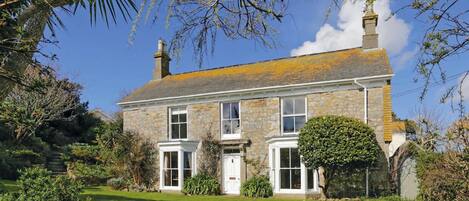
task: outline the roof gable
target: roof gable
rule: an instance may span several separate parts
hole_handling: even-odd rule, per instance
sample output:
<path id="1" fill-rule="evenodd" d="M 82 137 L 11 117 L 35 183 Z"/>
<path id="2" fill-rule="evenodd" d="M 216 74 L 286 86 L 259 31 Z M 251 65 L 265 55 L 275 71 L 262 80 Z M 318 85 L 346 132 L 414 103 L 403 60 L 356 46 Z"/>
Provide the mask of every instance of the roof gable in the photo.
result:
<path id="1" fill-rule="evenodd" d="M 253 63 L 237 65 L 172 75 L 167 76 L 160 80 L 152 80 L 123 99 L 122 102 L 127 102 L 201 94 L 237 90 L 277 86 L 335 80 L 392 74 L 392 70 L 389 64 L 389 60 L 384 49 L 364 50 L 361 48 L 353 48 L 344 50 L 277 59 Z"/>

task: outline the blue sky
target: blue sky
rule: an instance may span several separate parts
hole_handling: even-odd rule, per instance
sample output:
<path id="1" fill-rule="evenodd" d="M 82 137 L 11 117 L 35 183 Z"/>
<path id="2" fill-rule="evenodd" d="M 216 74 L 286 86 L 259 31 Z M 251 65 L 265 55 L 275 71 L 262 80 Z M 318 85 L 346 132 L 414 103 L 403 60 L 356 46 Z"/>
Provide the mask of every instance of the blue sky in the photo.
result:
<path id="1" fill-rule="evenodd" d="M 116 112 L 119 108 L 116 104 L 120 97 L 145 83 L 151 79 L 153 67 L 153 55 L 156 49 L 156 43 L 159 38 L 169 40 L 176 24 L 170 24 L 169 28 L 160 20 L 156 23 L 140 23 L 133 44 L 128 43 L 129 33 L 131 29 L 131 23 L 125 23 L 121 20 L 117 25 L 112 24 L 108 29 L 101 20 L 96 26 L 90 25 L 87 11 L 82 10 L 73 16 L 62 14 L 66 29 L 57 29 L 58 46 L 46 46 L 44 50 L 57 54 L 59 60 L 43 62 L 58 69 L 61 75 L 70 78 L 84 86 L 82 99 L 89 102 L 90 108 L 100 108 L 109 113 Z M 292 50 L 309 47 L 304 45 L 306 41 L 318 47 L 325 44 L 317 44 L 324 40 L 316 41 L 319 31 L 327 31 L 324 24 L 324 14 L 327 7 L 326 1 L 312 0 L 296 0 L 290 2 L 287 15 L 281 23 L 273 23 L 278 32 L 276 36 L 278 47 L 274 49 L 268 49 L 257 43 L 245 40 L 228 40 L 219 33 L 214 54 L 206 58 L 202 68 L 209 68 L 289 56 L 293 54 Z M 443 118 L 448 121 L 454 118 L 448 104 L 439 104 L 439 99 L 446 85 L 439 85 L 432 88 L 424 103 L 418 102 L 418 97 L 421 90 L 417 89 L 405 95 L 402 92 L 421 87 L 424 83 L 412 81 L 417 75 L 414 70 L 417 50 L 417 45 L 420 41 L 423 33 L 423 22 L 414 19 L 413 12 L 403 12 L 396 16 L 397 22 L 408 28 L 406 40 L 398 38 L 406 34 L 406 30 L 398 30 L 399 26 L 385 29 L 386 33 L 380 33 L 380 37 L 395 38 L 401 42 L 399 48 L 391 47 L 390 59 L 395 72 L 395 76 L 392 82 L 393 90 L 393 110 L 401 117 L 411 118 L 415 116 L 415 111 L 421 104 L 445 114 Z M 191 45 L 183 50 L 180 61 L 172 60 L 171 65 L 171 73 L 177 73 L 198 70 L 197 64 L 194 58 Z M 333 12 L 327 22 L 332 28 L 328 30 L 345 37 L 353 34 L 348 32 L 349 28 L 341 29 L 341 25 L 352 25 L 356 22 L 344 22 L 350 14 L 354 14 L 356 10 L 342 10 L 343 18 L 338 17 L 338 11 Z M 469 69 L 467 60 L 461 55 L 444 62 L 448 75 L 453 75 Z M 391 9 L 398 9 L 397 1 L 391 1 Z M 377 0 L 389 5 L 388 0 Z M 453 79 L 448 86 L 459 79 Z M 391 40 L 390 44 L 398 44 Z"/>

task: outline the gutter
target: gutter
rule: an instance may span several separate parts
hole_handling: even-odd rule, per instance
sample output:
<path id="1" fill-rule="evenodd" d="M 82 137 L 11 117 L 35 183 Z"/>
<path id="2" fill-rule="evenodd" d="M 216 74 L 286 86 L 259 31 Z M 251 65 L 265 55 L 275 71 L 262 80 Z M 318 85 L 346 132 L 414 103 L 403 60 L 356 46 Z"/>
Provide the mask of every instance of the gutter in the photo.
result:
<path id="1" fill-rule="evenodd" d="M 292 87 L 298 87 L 314 85 L 332 84 L 336 83 L 353 81 L 353 82 L 357 83 L 357 80 L 364 80 L 383 79 L 392 77 L 395 74 L 385 74 L 387 75 L 382 75 L 362 77 L 353 78 L 336 80 L 332 80 L 316 82 L 304 83 L 298 84 L 282 85 L 265 87 L 245 89 L 214 92 L 198 94 L 181 96 L 177 96 L 160 98 L 144 100 L 131 101 L 116 103 L 121 106 L 129 104 L 140 103 L 144 103 L 148 102 L 168 100 L 175 99 L 190 98 L 206 96 L 211 95 L 217 95 L 233 93 L 246 92 L 252 92 L 264 90 L 275 89 L 280 89 Z M 361 86 L 363 85 L 358 85 Z"/>
<path id="2" fill-rule="evenodd" d="M 364 92 L 364 121 L 367 125 L 368 123 L 368 91 L 367 87 L 363 84 L 358 82 L 358 79 L 354 79 L 354 83 L 363 88 Z"/>

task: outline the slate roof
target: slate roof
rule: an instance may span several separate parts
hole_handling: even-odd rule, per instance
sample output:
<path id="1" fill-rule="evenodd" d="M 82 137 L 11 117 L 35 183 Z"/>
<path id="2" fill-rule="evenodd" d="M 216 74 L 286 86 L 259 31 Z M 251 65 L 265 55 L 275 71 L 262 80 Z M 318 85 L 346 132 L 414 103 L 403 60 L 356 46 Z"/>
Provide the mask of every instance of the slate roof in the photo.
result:
<path id="1" fill-rule="evenodd" d="M 183 96 L 226 91 L 265 87 L 277 86 L 344 79 L 372 76 L 392 74 L 392 70 L 385 49 L 365 50 L 361 48 L 353 48 L 342 50 L 276 59 L 252 63 L 236 65 L 171 75 L 167 76 L 160 80 L 152 80 L 123 99 L 120 103 L 153 99 Z"/>

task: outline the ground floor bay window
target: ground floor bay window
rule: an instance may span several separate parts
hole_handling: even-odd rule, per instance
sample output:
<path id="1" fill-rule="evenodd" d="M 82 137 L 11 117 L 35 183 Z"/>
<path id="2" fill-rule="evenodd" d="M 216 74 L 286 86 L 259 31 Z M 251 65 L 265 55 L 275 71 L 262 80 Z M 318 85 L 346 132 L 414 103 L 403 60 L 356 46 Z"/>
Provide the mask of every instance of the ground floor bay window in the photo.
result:
<path id="1" fill-rule="evenodd" d="M 292 137 L 280 137 L 267 140 L 269 144 L 269 155 L 270 177 L 272 185 L 273 185 L 274 193 L 283 194 L 296 194 L 317 193 L 319 192 L 317 171 L 308 168 L 301 162 L 301 158 L 298 152 L 297 143 L 298 136 Z"/>
<path id="2" fill-rule="evenodd" d="M 181 190 L 183 185 L 184 180 L 191 177 L 195 174 L 195 162 L 194 158 L 198 142 L 187 141 L 183 141 L 177 142 L 172 141 L 170 142 L 166 142 L 158 143 L 159 152 L 160 154 L 160 189 L 165 190 Z"/>

